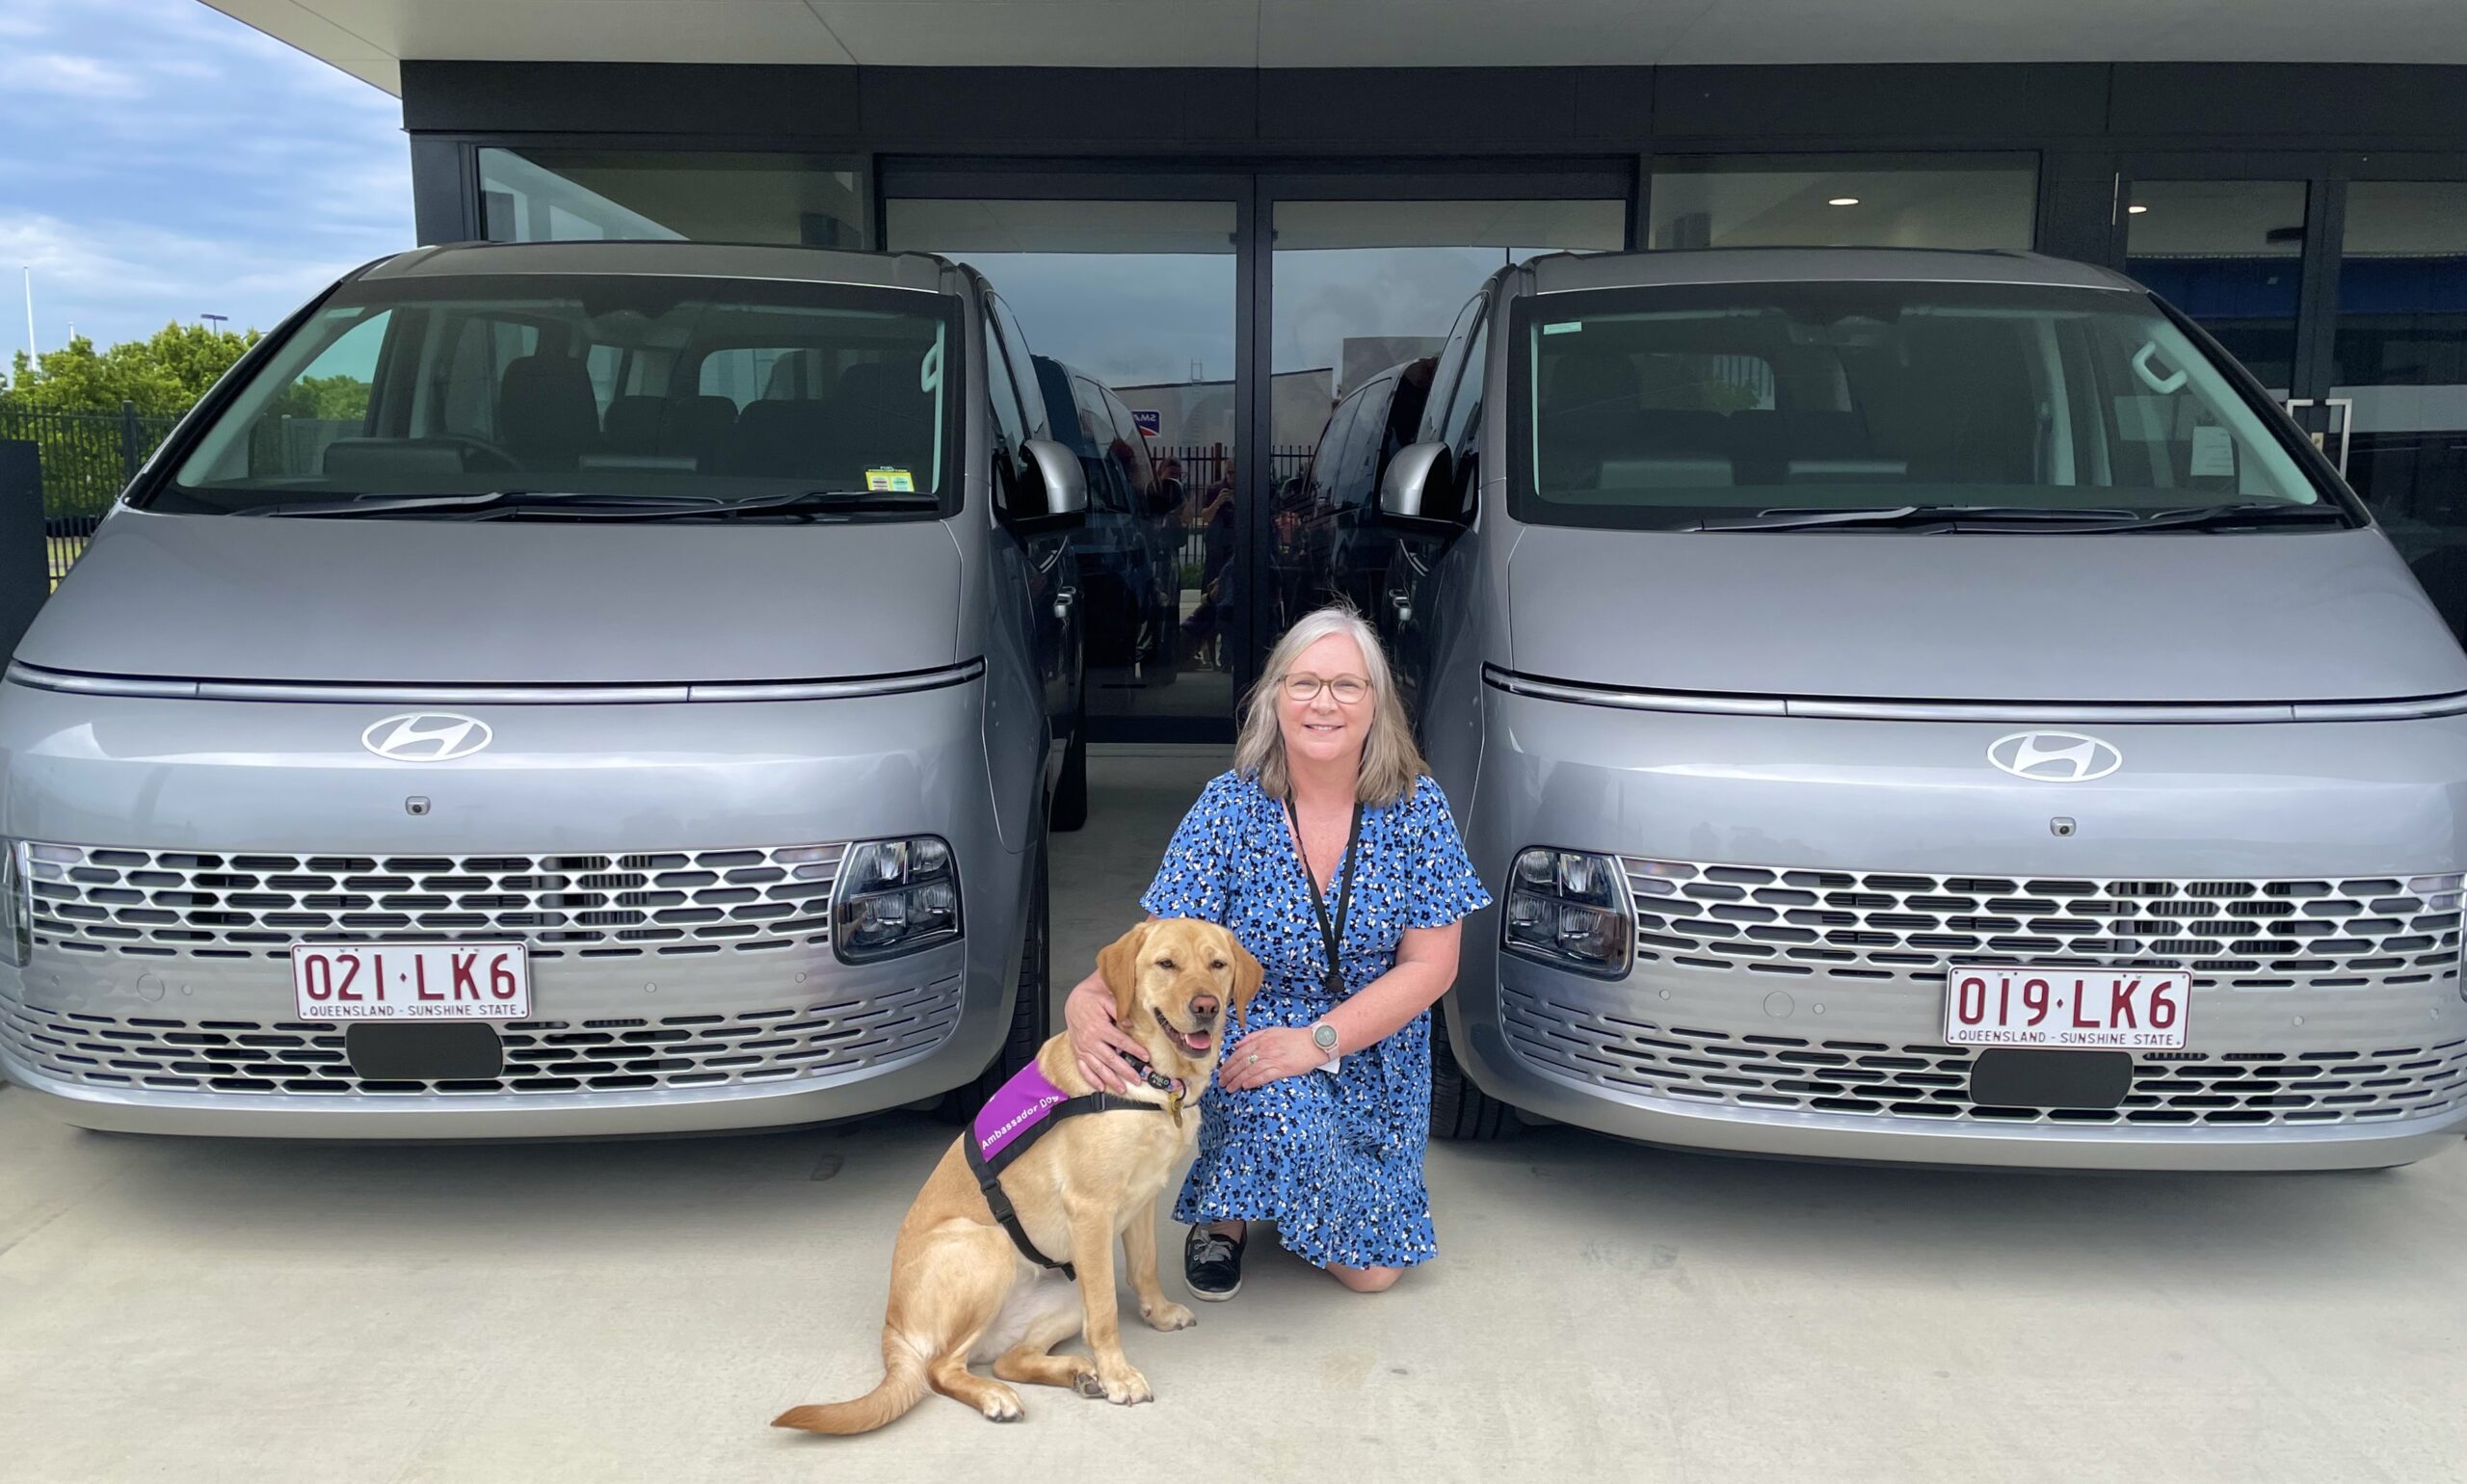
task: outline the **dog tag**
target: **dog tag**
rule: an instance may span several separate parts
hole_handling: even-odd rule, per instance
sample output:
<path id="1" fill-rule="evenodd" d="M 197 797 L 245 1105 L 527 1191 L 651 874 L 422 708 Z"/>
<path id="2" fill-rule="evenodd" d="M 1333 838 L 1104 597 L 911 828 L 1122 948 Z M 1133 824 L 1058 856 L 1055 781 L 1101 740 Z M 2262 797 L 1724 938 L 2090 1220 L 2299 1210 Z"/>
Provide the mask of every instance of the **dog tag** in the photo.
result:
<path id="1" fill-rule="evenodd" d="M 1182 1093 L 1178 1090 L 1168 1094 L 1167 1106 L 1179 1130 L 1180 1126 L 1183 1101 Z"/>

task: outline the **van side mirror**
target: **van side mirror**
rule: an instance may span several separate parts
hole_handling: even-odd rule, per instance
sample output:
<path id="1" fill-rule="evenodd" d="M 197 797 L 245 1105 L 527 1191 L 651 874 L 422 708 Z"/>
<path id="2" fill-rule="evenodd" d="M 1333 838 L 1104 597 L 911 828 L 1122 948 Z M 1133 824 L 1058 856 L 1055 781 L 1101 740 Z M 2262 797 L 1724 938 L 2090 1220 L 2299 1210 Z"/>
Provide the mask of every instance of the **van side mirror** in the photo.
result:
<path id="1" fill-rule="evenodd" d="M 1429 441 L 1408 445 L 1393 456 L 1383 478 L 1379 498 L 1380 513 L 1386 521 L 1408 530 L 1436 534 L 1451 534 L 1461 525 L 1447 484 L 1449 450 L 1445 442 Z"/>
<path id="2" fill-rule="evenodd" d="M 1033 438 L 1025 440 L 1022 449 L 1038 476 L 1037 483 L 1043 493 L 1042 510 L 1013 512 L 1012 524 L 1027 530 L 1049 530 L 1071 528 L 1083 524 L 1088 507 L 1088 493 L 1082 465 L 1076 456 L 1061 444 L 1050 439 Z"/>

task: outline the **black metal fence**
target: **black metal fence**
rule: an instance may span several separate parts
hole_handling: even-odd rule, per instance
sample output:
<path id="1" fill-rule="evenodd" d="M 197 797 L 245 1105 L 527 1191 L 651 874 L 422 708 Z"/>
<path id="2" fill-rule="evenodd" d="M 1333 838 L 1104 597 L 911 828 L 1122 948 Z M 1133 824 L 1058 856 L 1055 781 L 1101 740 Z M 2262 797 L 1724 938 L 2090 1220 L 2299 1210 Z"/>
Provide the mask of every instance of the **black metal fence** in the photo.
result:
<path id="1" fill-rule="evenodd" d="M 119 413 L 80 413 L 24 410 L 0 406 L 0 438 L 32 442 L 38 446 L 41 474 L 47 568 L 54 582 L 67 571 L 115 498 L 175 424 L 177 417 L 141 415 L 126 402 Z"/>

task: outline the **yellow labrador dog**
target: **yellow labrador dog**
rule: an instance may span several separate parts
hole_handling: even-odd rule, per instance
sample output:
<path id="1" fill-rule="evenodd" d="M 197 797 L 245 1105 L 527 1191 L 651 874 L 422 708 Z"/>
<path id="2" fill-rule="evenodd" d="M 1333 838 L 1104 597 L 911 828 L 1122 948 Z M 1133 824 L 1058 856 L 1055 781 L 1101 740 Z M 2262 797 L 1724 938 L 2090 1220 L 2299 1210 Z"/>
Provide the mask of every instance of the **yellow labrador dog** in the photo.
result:
<path id="1" fill-rule="evenodd" d="M 774 1420 L 777 1426 L 842 1436 L 877 1429 L 915 1407 L 929 1387 L 1003 1422 L 1021 1417 L 1021 1401 L 1008 1382 L 1062 1386 L 1125 1406 L 1152 1399 L 1149 1385 L 1120 1345 L 1113 1242 L 1119 1239 L 1142 1317 L 1161 1332 L 1193 1325 L 1190 1310 L 1166 1300 L 1156 1281 L 1155 1201 L 1195 1152 L 1199 1102 L 1219 1056 L 1226 1018 L 1238 1020 L 1262 981 L 1262 967 L 1221 926 L 1168 918 L 1138 925 L 1098 955 L 1101 974 L 1115 997 L 1117 1020 L 1150 1053 L 1146 1081 L 1120 1095 L 1098 1095 L 1079 1073 L 1065 1034 L 1048 1041 L 1033 1066 L 1012 1079 L 939 1161 L 897 1233 L 882 1347 L 886 1375 L 871 1392 L 851 1401 L 793 1408 Z M 1051 1354 L 1055 1345 L 1084 1332 L 1094 1358 Z M 987 1360 L 996 1380 L 976 1376 L 968 1366 Z"/>

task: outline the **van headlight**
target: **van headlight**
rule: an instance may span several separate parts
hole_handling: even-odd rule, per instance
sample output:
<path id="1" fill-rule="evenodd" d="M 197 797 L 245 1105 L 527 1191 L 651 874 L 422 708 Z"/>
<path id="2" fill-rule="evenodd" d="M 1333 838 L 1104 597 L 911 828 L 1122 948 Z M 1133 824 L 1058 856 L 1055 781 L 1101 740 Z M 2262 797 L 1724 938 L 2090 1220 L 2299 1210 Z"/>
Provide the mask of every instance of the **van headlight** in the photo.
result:
<path id="1" fill-rule="evenodd" d="M 21 969 L 30 963 L 32 928 L 31 873 L 26 843 L 0 838 L 0 964 Z"/>
<path id="2" fill-rule="evenodd" d="M 1605 977 L 1624 976 L 1631 965 L 1635 932 L 1624 876 L 1616 860 L 1604 855 L 1534 847 L 1521 852 L 1514 861 L 1502 920 L 1505 950 L 1554 967 Z"/>
<path id="3" fill-rule="evenodd" d="M 958 938 L 961 933 L 960 894 L 955 862 L 948 844 L 937 836 L 861 842 L 850 848 L 835 888 L 834 943 L 841 960 L 852 963 L 871 962 L 915 952 Z"/>

